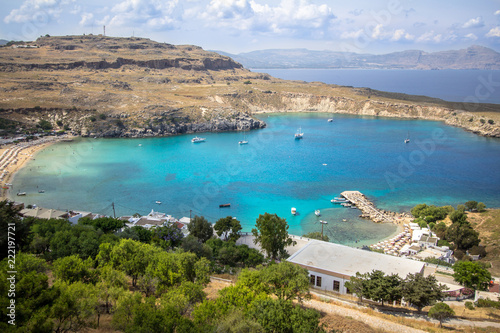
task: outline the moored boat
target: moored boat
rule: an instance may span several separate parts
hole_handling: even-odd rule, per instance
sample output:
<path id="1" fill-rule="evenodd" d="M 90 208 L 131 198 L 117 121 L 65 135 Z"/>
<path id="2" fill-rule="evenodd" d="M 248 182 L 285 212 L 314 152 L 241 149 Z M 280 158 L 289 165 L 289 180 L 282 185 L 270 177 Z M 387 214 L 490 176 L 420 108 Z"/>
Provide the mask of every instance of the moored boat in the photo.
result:
<path id="1" fill-rule="evenodd" d="M 296 215 L 297 213 L 296 208 L 294 207 L 291 208 L 291 213 L 292 215 Z"/>
<path id="2" fill-rule="evenodd" d="M 229 203 L 225 204 L 221 204 L 220 203 L 219 208 L 225 208 L 230 207 L 231 204 Z"/>
<path id="3" fill-rule="evenodd" d="M 303 132 L 302 132 L 300 127 L 297 131 L 297 133 L 295 135 L 295 139 L 298 140 L 303 138 Z"/>
<path id="4" fill-rule="evenodd" d="M 193 138 L 191 141 L 193 142 L 191 143 L 196 143 L 205 142 L 206 139 L 204 138 L 198 137 Z"/>
<path id="5" fill-rule="evenodd" d="M 315 210 L 315 215 L 317 216 L 321 216 L 320 210 Z"/>

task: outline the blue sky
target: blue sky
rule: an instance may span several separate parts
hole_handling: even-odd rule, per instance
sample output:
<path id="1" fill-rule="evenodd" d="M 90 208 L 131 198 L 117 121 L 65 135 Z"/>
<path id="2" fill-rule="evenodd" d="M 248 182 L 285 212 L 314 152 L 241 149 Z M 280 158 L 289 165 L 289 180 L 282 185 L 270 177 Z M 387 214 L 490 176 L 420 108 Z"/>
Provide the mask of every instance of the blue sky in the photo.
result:
<path id="1" fill-rule="evenodd" d="M 41 35 L 100 34 L 106 25 L 106 35 L 121 37 L 137 36 L 174 44 L 195 44 L 207 49 L 237 53 L 270 48 L 305 48 L 317 50 L 349 51 L 359 53 L 385 53 L 410 49 L 433 51 L 464 48 L 474 44 L 488 46 L 500 52 L 500 0 L 494 0 L 329 0 L 106 0 L 2 0 L 0 7 L 0 39 L 15 40 L 34 40 Z"/>

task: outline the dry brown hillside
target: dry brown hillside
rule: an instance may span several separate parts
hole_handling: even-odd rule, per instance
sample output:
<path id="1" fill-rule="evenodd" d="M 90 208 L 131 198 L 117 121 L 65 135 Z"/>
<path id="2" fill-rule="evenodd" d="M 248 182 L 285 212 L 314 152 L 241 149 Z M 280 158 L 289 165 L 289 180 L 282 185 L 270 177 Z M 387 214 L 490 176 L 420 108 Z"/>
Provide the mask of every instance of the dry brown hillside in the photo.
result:
<path id="1" fill-rule="evenodd" d="M 482 135 L 500 137 L 498 105 L 474 105 L 475 113 L 460 111 L 471 107 L 466 105 L 456 105 L 433 99 L 325 84 L 281 80 L 247 70 L 229 57 L 206 51 L 196 46 L 161 43 L 142 38 L 120 38 L 90 35 L 76 36 L 42 37 L 31 43 L 15 43 L 0 48 L 0 118 L 18 121 L 28 127 L 36 125 L 42 119 L 50 121 L 55 128 L 65 127 L 80 135 L 130 137 L 164 135 L 192 132 L 237 130 L 262 127 L 266 124 L 251 117 L 254 112 L 326 112 L 442 120 L 453 126 L 458 126 Z"/>

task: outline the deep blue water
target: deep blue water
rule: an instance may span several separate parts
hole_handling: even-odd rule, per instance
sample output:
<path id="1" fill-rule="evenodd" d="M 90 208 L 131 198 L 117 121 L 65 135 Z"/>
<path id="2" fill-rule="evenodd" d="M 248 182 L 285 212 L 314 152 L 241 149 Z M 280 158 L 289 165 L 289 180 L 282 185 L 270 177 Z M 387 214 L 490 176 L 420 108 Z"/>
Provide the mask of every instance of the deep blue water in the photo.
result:
<path id="1" fill-rule="evenodd" d="M 328 223 L 325 231 L 335 242 L 352 245 L 358 239 L 363 243 L 370 243 L 388 236 L 396 230 L 394 225 L 378 225 L 358 218 L 359 211 L 331 205 L 330 200 L 345 190 L 360 190 L 380 207 L 397 211 L 407 210 L 418 203 L 455 206 L 468 200 L 482 201 L 489 207 L 500 207 L 500 140 L 481 137 L 438 122 L 310 113 L 259 115 L 269 125 L 266 129 L 247 132 L 248 145 L 237 145 L 244 133 L 205 133 L 206 142 L 193 145 L 190 141 L 194 134 L 163 138 L 133 139 L 82 139 L 69 143 L 58 143 L 46 149 L 15 176 L 13 193 L 26 190 L 25 202 L 51 208 L 83 210 L 112 215 L 111 202 L 115 203 L 117 215 L 139 213 L 144 214 L 154 209 L 179 217 L 197 214 L 205 216 L 212 222 L 229 215 L 237 217 L 248 232 L 252 228 L 258 215 L 265 212 L 274 213 L 287 219 L 292 234 L 301 235 L 306 232 L 322 230 L 319 220 L 314 214 L 314 209 L 320 209 Z M 294 134 L 300 126 L 304 134 L 304 140 L 294 140 Z M 299 215 L 291 216 L 290 207 L 296 207 Z M 408 145 L 402 142 L 409 132 L 411 141 Z M 219 204 L 232 203 L 230 208 L 219 208 Z M 38 189 L 44 189 L 45 193 L 39 194 Z"/>
<path id="2" fill-rule="evenodd" d="M 367 87 L 377 90 L 427 96 L 438 98 L 448 101 L 458 102 L 489 103 L 500 104 L 500 71 L 490 70 L 375 70 L 353 69 L 251 69 L 255 72 L 265 72 L 275 77 L 290 80 L 301 80 L 309 82 L 316 81 L 332 84 L 360 87 Z"/>

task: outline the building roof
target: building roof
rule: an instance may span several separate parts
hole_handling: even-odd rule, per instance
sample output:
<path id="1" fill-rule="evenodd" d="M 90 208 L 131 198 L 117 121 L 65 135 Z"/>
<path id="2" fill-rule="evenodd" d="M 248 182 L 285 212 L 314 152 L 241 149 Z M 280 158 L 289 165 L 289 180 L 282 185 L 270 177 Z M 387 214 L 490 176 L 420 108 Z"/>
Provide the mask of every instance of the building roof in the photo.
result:
<path id="1" fill-rule="evenodd" d="M 159 226 L 163 225 L 165 221 L 163 220 L 155 219 L 151 219 L 146 217 L 142 217 L 140 220 L 135 223 L 135 225 L 143 226 L 144 225 L 155 225 Z"/>
<path id="2" fill-rule="evenodd" d="M 318 241 L 311 241 L 287 260 L 290 262 L 298 264 L 309 269 L 315 269 L 343 275 L 347 277 L 354 276 L 357 272 L 364 273 L 368 273 L 374 270 L 382 270 L 386 275 L 397 274 L 404 279 L 408 273 L 419 273 L 423 271 L 424 263 L 408 259 L 386 255 L 380 253 L 363 250 L 333 243 Z"/>
<path id="3" fill-rule="evenodd" d="M 68 213 L 63 211 L 60 211 L 52 209 L 48 209 L 40 207 L 35 207 L 37 208 L 28 209 L 24 209 L 19 213 L 26 217 L 32 217 L 44 219 L 49 219 L 53 218 L 60 219 L 68 217 Z"/>

